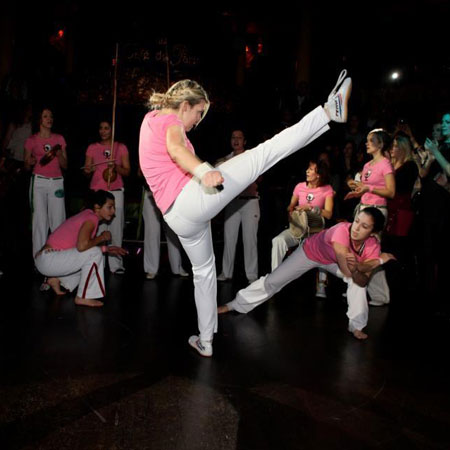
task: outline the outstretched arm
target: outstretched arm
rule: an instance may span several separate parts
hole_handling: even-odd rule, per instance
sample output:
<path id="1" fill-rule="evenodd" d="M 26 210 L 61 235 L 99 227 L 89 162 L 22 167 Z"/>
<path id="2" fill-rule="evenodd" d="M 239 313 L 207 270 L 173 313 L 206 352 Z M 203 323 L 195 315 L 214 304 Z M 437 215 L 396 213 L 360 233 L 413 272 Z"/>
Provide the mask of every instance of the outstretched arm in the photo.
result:
<path id="1" fill-rule="evenodd" d="M 425 142 L 425 149 L 431 152 L 446 174 L 448 176 L 450 176 L 450 162 L 446 160 L 446 159 L 439 150 L 437 145 L 431 140 L 428 137 Z"/>

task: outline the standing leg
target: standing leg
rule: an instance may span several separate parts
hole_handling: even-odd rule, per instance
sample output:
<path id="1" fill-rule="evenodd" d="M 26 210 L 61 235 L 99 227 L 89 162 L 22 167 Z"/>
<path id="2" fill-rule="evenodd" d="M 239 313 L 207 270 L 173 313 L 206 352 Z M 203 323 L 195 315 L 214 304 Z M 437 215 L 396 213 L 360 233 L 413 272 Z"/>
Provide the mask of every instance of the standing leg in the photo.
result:
<path id="1" fill-rule="evenodd" d="M 59 225 L 61 225 L 65 221 L 66 217 L 65 206 L 65 202 L 64 183 L 63 179 L 59 179 L 55 180 L 49 180 L 48 204 L 48 208 L 49 226 L 52 233 Z"/>
<path id="2" fill-rule="evenodd" d="M 34 174 L 31 179 L 30 188 L 30 204 L 32 212 L 32 246 L 33 258 L 39 250 L 43 247 L 47 239 L 49 226 L 48 222 L 47 207 L 48 209 L 47 198 L 47 185 L 50 180 L 39 178 Z"/>
<path id="3" fill-rule="evenodd" d="M 160 213 L 155 203 L 153 196 L 150 192 L 146 192 L 144 198 L 143 213 L 143 217 L 145 225 L 144 232 L 144 270 L 149 276 L 158 274 L 160 258 L 160 236 L 161 232 Z"/>
<path id="4" fill-rule="evenodd" d="M 244 255 L 245 269 L 247 278 L 250 283 L 257 280 L 258 276 L 258 243 L 257 238 L 260 215 L 259 200 L 257 199 L 251 199 L 246 201 L 245 205 L 241 208 L 242 222 L 242 231 L 244 251 Z"/>
<path id="5" fill-rule="evenodd" d="M 216 301 L 217 289 L 216 280 L 215 257 L 214 257 L 210 224 L 208 222 L 194 233 L 189 233 L 188 237 L 180 236 L 180 241 L 188 256 L 191 261 L 194 279 L 195 297 L 198 319 L 198 326 L 200 333 L 200 341 L 211 342 L 214 334 L 217 330 L 217 306 Z"/>
<path id="6" fill-rule="evenodd" d="M 289 248 L 295 246 L 299 244 L 299 239 L 295 238 L 289 230 L 290 229 L 286 229 L 274 238 L 272 240 L 272 271 L 274 271 L 282 262 Z"/>
<path id="7" fill-rule="evenodd" d="M 124 193 L 123 189 L 118 191 L 109 191 L 114 195 L 115 199 L 115 210 L 116 208 L 115 216 L 109 225 L 109 229 L 112 237 L 111 244 L 115 246 L 121 247 L 122 243 L 124 223 Z M 113 256 L 109 255 L 108 260 L 111 273 L 112 272 L 120 272 L 124 270 L 123 261 L 122 256 Z"/>
<path id="8" fill-rule="evenodd" d="M 224 224 L 224 243 L 222 265 L 222 275 L 224 279 L 231 279 L 233 276 L 236 248 L 241 222 L 241 208 L 242 202 L 236 199 L 231 202 L 225 209 Z"/>

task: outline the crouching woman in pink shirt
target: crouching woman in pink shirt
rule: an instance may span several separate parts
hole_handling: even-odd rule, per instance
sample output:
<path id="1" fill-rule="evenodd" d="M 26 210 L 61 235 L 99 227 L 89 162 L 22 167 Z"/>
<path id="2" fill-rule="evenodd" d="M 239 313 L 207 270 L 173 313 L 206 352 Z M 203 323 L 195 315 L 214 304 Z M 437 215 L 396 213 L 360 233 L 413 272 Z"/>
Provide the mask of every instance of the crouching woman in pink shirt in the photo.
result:
<path id="1" fill-rule="evenodd" d="M 269 299 L 289 283 L 313 268 L 321 268 L 343 279 L 347 284 L 347 291 L 349 330 L 357 339 L 365 339 L 369 336 L 362 331 L 368 323 L 368 305 L 366 295 L 366 287 L 372 271 L 377 267 L 394 258 L 391 254 L 380 253 L 380 245 L 378 240 L 374 235 L 382 230 L 384 223 L 384 216 L 377 208 L 369 207 L 359 213 L 352 223 L 340 223 L 305 240 L 303 244 L 273 272 L 259 279 L 246 288 L 240 291 L 232 302 L 218 308 L 218 313 L 225 313 L 232 310 L 246 314 Z"/>
<path id="2" fill-rule="evenodd" d="M 104 262 L 103 253 L 118 255 L 123 255 L 127 252 L 119 247 L 105 245 L 111 238 L 111 232 L 105 231 L 96 237 L 99 221 L 110 221 L 115 213 L 114 197 L 111 193 L 101 190 L 93 192 L 86 209 L 62 223 L 49 237 L 45 245 L 36 255 L 35 262 L 37 269 L 44 275 L 48 277 L 48 283 L 58 296 L 64 294 L 60 287 L 73 291 L 78 285 L 78 290 L 75 299 L 75 304 L 96 307 L 103 306 L 103 302 L 97 299 L 105 297 L 104 280 Z"/>
<path id="3" fill-rule="evenodd" d="M 150 99 L 150 105 L 154 110 L 146 115 L 141 126 L 139 147 L 140 165 L 157 205 L 163 214 L 164 219 L 177 235 L 191 262 L 194 278 L 195 296 L 200 334 L 191 336 L 188 342 L 202 356 L 212 356 L 212 340 L 217 328 L 216 272 L 211 233 L 210 220 L 262 174 L 278 162 L 306 145 L 328 130 L 330 121 L 345 122 L 347 118 L 347 104 L 351 89 L 351 79 L 347 77 L 344 70 L 323 108 L 319 106 L 296 124 L 263 143 L 228 160 L 216 169 L 198 159 L 186 133 L 199 123 L 205 115 L 210 104 L 207 93 L 196 81 L 183 80 L 176 83 L 165 93 L 155 93 Z"/>

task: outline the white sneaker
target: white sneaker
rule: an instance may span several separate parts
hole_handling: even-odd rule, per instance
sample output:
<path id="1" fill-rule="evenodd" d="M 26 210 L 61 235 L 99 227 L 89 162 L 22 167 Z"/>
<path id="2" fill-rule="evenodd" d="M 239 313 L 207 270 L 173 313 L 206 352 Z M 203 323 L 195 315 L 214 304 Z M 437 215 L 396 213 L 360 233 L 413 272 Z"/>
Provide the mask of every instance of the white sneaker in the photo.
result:
<path id="1" fill-rule="evenodd" d="M 316 285 L 316 297 L 325 298 L 327 298 L 327 296 L 325 288 L 326 286 L 324 282 L 320 282 L 319 280 Z"/>
<path id="2" fill-rule="evenodd" d="M 146 279 L 151 280 L 153 280 L 156 276 L 156 274 L 154 273 L 146 273 Z"/>
<path id="3" fill-rule="evenodd" d="M 180 270 L 178 274 L 179 276 L 184 278 L 189 277 L 189 273 L 187 272 L 182 268 L 180 268 Z"/>
<path id="4" fill-rule="evenodd" d="M 201 356 L 210 357 L 212 356 L 213 352 L 212 346 L 212 342 L 210 341 L 204 341 L 199 338 L 199 336 L 194 335 L 189 338 L 188 342 L 190 346 L 194 348 Z"/>
<path id="5" fill-rule="evenodd" d="M 345 78 L 348 71 L 344 70 L 341 73 L 335 86 L 329 95 L 328 100 L 325 104 L 325 107 L 329 114 L 331 120 L 339 123 L 343 123 L 347 121 L 348 113 L 348 100 L 349 100 L 352 88 L 352 82 L 351 78 Z"/>
<path id="6" fill-rule="evenodd" d="M 227 281 L 231 280 L 231 278 L 227 278 L 222 272 L 218 277 L 217 275 L 217 280 L 220 281 Z"/>

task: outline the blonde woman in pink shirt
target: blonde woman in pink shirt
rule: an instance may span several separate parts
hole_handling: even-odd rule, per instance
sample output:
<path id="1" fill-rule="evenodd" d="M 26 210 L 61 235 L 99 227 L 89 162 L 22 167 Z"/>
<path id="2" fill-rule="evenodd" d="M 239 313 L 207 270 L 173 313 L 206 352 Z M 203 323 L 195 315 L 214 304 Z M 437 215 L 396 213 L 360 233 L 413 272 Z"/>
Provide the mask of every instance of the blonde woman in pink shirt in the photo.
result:
<path id="1" fill-rule="evenodd" d="M 39 114 L 39 131 L 28 138 L 25 142 L 24 163 L 26 169 L 33 170 L 30 186 L 30 202 L 32 213 L 32 242 L 33 256 L 40 250 L 46 241 L 48 234 L 48 230 L 53 231 L 66 219 L 65 204 L 64 182 L 62 169 L 67 169 L 66 141 L 63 136 L 52 132 L 53 122 L 53 112 L 47 108 L 43 108 Z"/>
<path id="2" fill-rule="evenodd" d="M 97 307 L 103 306 L 103 302 L 98 299 L 105 297 L 104 278 L 104 260 L 103 253 L 114 255 L 123 255 L 127 253 L 124 249 L 114 246 L 105 246 L 107 242 L 111 241 L 111 233 L 105 230 L 97 237 L 98 222 L 111 220 L 115 212 L 114 196 L 110 193 L 103 190 L 99 190 L 93 193 L 86 209 L 68 219 L 51 234 L 43 248 L 36 255 L 35 262 L 37 269 L 48 278 L 47 282 L 57 295 L 63 295 L 62 287 L 72 292 L 78 286 L 75 304 L 84 306 Z"/>
<path id="3" fill-rule="evenodd" d="M 152 95 L 149 103 L 153 110 L 146 115 L 141 126 L 139 152 L 141 169 L 154 196 L 156 203 L 162 212 L 165 220 L 178 236 L 192 264 L 198 320 L 199 335 L 189 337 L 189 344 L 202 356 L 212 356 L 212 340 L 217 328 L 217 287 L 215 261 L 212 242 L 210 222 L 224 207 L 262 174 L 278 162 L 311 142 L 329 129 L 328 122 L 346 122 L 348 112 L 347 105 L 351 90 L 351 79 L 346 77 L 346 71 L 343 71 L 323 108 L 319 106 L 296 124 L 263 143 L 228 160 L 216 169 L 197 157 L 186 133 L 199 124 L 211 105 L 207 93 L 196 81 L 184 80 L 175 83 L 165 94 L 157 93 Z"/>
<path id="4" fill-rule="evenodd" d="M 123 143 L 115 142 L 113 152 L 111 146 L 112 130 L 111 123 L 105 119 L 99 123 L 99 133 L 100 141 L 89 145 L 86 152 L 84 170 L 86 175 L 91 176 L 90 189 L 96 191 L 100 189 L 111 192 L 115 199 L 115 214 L 110 222 L 101 224 L 99 228 L 99 233 L 106 230 L 111 232 L 112 240 L 112 244 L 119 247 L 122 245 L 124 222 L 125 224 L 124 203 L 124 186 L 123 177 L 129 176 L 130 172 L 130 163 L 128 149 Z M 121 276 L 125 271 L 122 259 L 120 255 L 109 255 L 108 260 L 110 271 Z M 116 179 L 111 178 L 109 185 L 107 181 L 104 177 L 104 170 L 115 171 L 117 175 Z"/>

